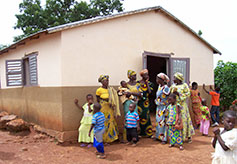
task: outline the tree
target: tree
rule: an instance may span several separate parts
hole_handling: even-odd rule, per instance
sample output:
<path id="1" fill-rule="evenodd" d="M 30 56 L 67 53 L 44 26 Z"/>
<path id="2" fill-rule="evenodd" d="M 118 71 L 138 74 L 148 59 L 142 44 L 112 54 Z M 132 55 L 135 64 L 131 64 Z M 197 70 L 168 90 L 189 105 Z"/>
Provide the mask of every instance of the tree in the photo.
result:
<path id="1" fill-rule="evenodd" d="M 219 60 L 217 65 L 214 71 L 215 79 L 215 85 L 219 86 L 221 95 L 220 98 L 220 104 L 223 109 L 224 107 L 224 110 L 227 110 L 231 104 L 237 97 L 237 63 L 227 62 L 225 63 L 221 60 Z"/>
<path id="2" fill-rule="evenodd" d="M 199 37 L 200 36 L 202 35 L 202 31 L 200 29 L 198 32 Z"/>
<path id="3" fill-rule="evenodd" d="M 123 11 L 122 4 L 120 0 L 90 0 L 89 4 L 84 1 L 77 2 L 76 0 L 46 0 L 45 8 L 41 6 L 41 0 L 23 0 L 23 2 L 19 4 L 20 14 L 16 14 L 17 22 L 14 28 L 16 29 L 20 29 L 23 31 L 23 35 L 18 36 L 14 38 L 14 42 L 19 40 L 32 34 L 45 29 L 63 24 L 81 20 L 90 18 L 103 15 L 107 15 L 111 14 L 116 11 L 119 12 Z"/>
<path id="4" fill-rule="evenodd" d="M 0 50 L 4 49 L 5 48 L 9 46 L 7 45 L 6 45 L 0 44 Z"/>

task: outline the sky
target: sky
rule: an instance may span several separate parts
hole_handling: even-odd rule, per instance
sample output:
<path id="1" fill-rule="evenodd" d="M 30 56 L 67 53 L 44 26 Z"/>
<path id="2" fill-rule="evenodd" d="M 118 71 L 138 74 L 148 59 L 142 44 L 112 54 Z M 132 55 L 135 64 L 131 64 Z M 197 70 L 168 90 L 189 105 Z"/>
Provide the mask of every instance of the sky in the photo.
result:
<path id="1" fill-rule="evenodd" d="M 123 0 L 123 6 L 126 11 L 134 10 L 142 8 L 157 6 L 161 6 L 184 23 L 196 32 L 200 30 L 203 32 L 202 37 L 213 46 L 219 50 L 223 55 L 214 54 L 214 63 L 216 66 L 217 60 L 222 60 L 225 62 L 229 61 L 237 63 L 237 20 L 237 12 L 236 8 L 237 4 L 237 0 L 229 0 L 227 1 L 221 0 L 159 0 Z M 24 0 L 0 0 L 0 18 L 1 22 L 0 31 L 0 44 L 11 44 L 14 36 L 22 34 L 21 30 L 16 30 L 13 28 L 17 21 L 15 14 L 19 13 L 19 4 Z M 45 0 L 40 0 L 44 3 L 45 3 Z"/>

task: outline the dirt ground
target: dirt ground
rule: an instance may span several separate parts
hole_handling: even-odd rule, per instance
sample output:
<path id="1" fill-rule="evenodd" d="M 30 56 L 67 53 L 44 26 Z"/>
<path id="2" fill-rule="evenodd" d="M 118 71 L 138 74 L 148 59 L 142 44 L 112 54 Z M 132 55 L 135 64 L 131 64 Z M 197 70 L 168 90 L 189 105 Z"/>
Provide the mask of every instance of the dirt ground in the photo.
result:
<path id="1" fill-rule="evenodd" d="M 185 150 L 181 151 L 177 147 L 173 148 L 168 148 L 168 144 L 164 145 L 157 141 L 147 138 L 142 138 L 136 147 L 129 146 L 118 142 L 105 147 L 105 150 L 107 157 L 106 159 L 97 159 L 95 153 L 95 148 L 81 148 L 78 143 L 68 143 L 60 144 L 52 138 L 32 132 L 23 132 L 11 134 L 9 131 L 0 131 L 0 164 L 22 164 L 20 163 L 29 164 L 49 163 L 52 164 L 75 164 L 73 163 L 84 164 L 93 163 L 97 164 L 117 163 L 122 164 L 124 163 L 129 164 L 133 163 L 164 164 L 170 163 L 174 164 L 183 163 L 187 163 L 204 164 L 211 163 L 211 154 L 214 150 L 211 145 L 211 141 L 212 137 L 203 137 L 196 129 L 196 134 L 193 138 L 192 144 L 186 143 L 184 145 Z M 210 135 L 212 129 L 210 127 Z"/>

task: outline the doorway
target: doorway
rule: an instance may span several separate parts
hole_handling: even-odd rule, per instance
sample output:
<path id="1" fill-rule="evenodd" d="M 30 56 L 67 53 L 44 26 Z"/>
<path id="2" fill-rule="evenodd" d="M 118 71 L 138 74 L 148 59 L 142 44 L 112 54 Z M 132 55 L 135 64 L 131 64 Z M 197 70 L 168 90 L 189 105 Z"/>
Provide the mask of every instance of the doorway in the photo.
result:
<path id="1" fill-rule="evenodd" d="M 174 74 L 177 72 L 179 72 L 183 74 L 184 76 L 184 81 L 187 83 L 189 83 L 190 65 L 190 59 L 188 58 L 171 58 L 171 54 L 160 53 L 156 53 L 144 51 L 143 56 L 143 68 L 146 69 L 144 68 L 148 69 L 149 73 L 150 80 L 153 84 L 153 90 L 152 95 L 151 93 L 149 97 L 150 101 L 150 105 L 151 111 L 155 111 L 156 107 L 154 101 L 156 97 L 156 92 L 158 88 L 158 86 L 156 83 L 156 78 L 157 74 L 162 72 L 169 76 L 170 78 L 170 82 L 168 83 L 169 87 L 172 83 Z"/>
<path id="2" fill-rule="evenodd" d="M 156 92 L 158 88 L 158 86 L 156 82 L 156 78 L 157 74 L 161 73 L 162 72 L 166 74 L 168 74 L 168 58 L 161 57 L 157 56 L 153 56 L 147 55 L 147 68 L 149 72 L 149 75 L 150 79 L 149 79 L 153 84 L 153 90 L 152 95 L 151 93 L 149 97 L 150 101 L 150 107 L 152 112 L 155 112 L 156 110 L 156 103 L 155 105 L 154 101 L 156 97 Z"/>

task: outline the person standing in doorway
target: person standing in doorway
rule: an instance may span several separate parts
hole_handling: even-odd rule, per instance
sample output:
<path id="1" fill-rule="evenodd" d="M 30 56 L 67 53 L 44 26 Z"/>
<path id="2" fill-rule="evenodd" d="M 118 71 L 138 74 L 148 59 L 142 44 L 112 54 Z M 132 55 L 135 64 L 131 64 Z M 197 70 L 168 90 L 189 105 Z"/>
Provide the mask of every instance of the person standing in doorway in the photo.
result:
<path id="1" fill-rule="evenodd" d="M 155 137 L 157 141 L 158 140 L 162 141 L 162 144 L 165 144 L 167 141 L 167 132 L 168 132 L 166 124 L 166 119 L 168 115 L 168 111 L 167 113 L 166 110 L 168 103 L 168 99 L 170 92 L 170 90 L 167 84 L 169 82 L 169 78 L 166 74 L 162 73 L 159 73 L 156 78 L 156 81 L 159 86 L 158 85 L 158 90 L 157 90 L 155 102 L 157 106 L 156 111 L 156 133 Z"/>

